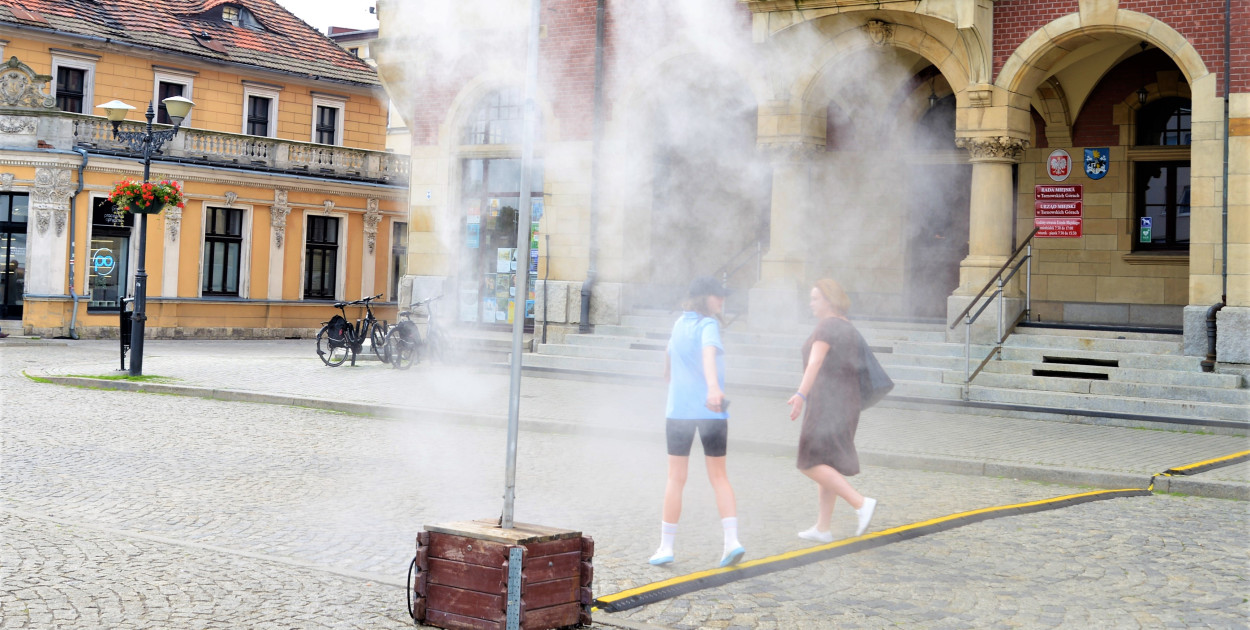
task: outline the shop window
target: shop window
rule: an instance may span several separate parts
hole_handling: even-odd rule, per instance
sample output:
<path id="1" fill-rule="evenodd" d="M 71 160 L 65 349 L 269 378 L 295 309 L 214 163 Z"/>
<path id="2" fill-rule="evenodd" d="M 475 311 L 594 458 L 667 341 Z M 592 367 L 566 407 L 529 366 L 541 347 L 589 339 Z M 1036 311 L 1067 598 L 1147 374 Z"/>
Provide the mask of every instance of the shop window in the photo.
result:
<path id="1" fill-rule="evenodd" d="M 305 262 L 304 299 L 335 299 L 338 273 L 339 225 L 339 218 L 320 216 L 308 216 L 305 244 Z"/>
<path id="2" fill-rule="evenodd" d="M 1188 250 L 1190 236 L 1190 163 L 1185 161 L 1151 162 L 1139 161 L 1134 164 L 1136 172 L 1137 229 L 1134 240 L 1135 250 Z"/>
<path id="3" fill-rule="evenodd" d="M 392 222 L 391 265 L 390 300 L 398 300 L 398 287 L 400 279 L 407 273 L 406 267 L 408 239 L 408 224 L 404 222 Z"/>
<path id="4" fill-rule="evenodd" d="M 1187 146 L 1191 144 L 1191 103 L 1189 99 L 1172 97 L 1156 100 L 1139 110 L 1137 114 L 1137 146 Z"/>
<path id="5" fill-rule="evenodd" d="M 22 314 L 27 253 L 27 224 L 29 216 L 29 198 L 27 194 L 0 193 L 0 318 L 20 318 Z"/>
<path id="6" fill-rule="evenodd" d="M 532 264 L 517 260 L 517 235 L 521 160 L 516 158 L 463 160 L 462 198 L 465 211 L 462 226 L 464 248 L 460 280 L 460 321 L 506 324 L 511 322 L 519 303 L 527 307 L 527 318 L 533 317 L 529 310 L 535 278 Z M 537 223 L 542 212 L 543 170 L 542 160 L 535 160 L 531 174 L 532 208 L 532 222 Z M 515 273 L 531 268 L 530 296 L 523 302 L 514 295 Z"/>
<path id="7" fill-rule="evenodd" d="M 208 208 L 206 214 L 202 279 L 202 295 L 239 296 L 240 265 L 243 240 L 243 210 L 230 208 Z"/>
<path id="8" fill-rule="evenodd" d="M 470 145 L 519 144 L 521 140 L 523 117 L 523 99 L 520 90 L 509 88 L 492 92 L 482 99 L 466 125 L 464 143 Z"/>
<path id="9" fill-rule="evenodd" d="M 105 198 L 96 198 L 92 201 L 90 246 L 87 259 L 86 290 L 89 311 L 116 311 L 120 309 L 122 297 L 126 295 L 129 269 L 130 240 L 133 232 L 134 218 L 133 213 L 119 211 Z"/>

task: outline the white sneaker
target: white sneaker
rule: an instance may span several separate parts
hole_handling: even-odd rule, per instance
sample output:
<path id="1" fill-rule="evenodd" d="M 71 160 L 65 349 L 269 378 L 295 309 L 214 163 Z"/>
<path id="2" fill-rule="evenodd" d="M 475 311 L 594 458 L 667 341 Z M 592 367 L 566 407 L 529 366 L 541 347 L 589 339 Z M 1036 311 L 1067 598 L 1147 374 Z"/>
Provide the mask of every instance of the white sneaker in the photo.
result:
<path id="1" fill-rule="evenodd" d="M 872 519 L 877 502 L 874 498 L 865 497 L 863 504 L 856 512 L 858 521 L 858 525 L 855 536 L 860 536 L 866 531 Z"/>
<path id="2" fill-rule="evenodd" d="M 670 564 L 674 562 L 674 555 L 672 550 L 660 548 L 649 560 L 649 564 L 659 566 Z"/>
<path id="3" fill-rule="evenodd" d="M 819 531 L 816 526 L 813 526 L 807 530 L 798 533 L 799 537 L 805 540 L 820 543 L 828 543 L 833 541 L 833 536 L 831 531 Z"/>

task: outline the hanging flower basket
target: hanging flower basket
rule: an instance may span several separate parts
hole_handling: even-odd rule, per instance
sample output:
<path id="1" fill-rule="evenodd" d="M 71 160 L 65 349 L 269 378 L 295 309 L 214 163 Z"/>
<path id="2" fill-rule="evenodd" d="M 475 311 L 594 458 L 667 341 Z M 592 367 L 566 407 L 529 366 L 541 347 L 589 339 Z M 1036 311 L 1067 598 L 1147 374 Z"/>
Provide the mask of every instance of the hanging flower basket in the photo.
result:
<path id="1" fill-rule="evenodd" d="M 124 180 L 117 184 L 109 195 L 109 199 L 118 211 L 142 214 L 159 214 L 166 206 L 174 206 L 184 208 L 184 198 L 182 190 L 177 183 L 164 180 L 158 183 L 141 183 L 130 180 Z"/>

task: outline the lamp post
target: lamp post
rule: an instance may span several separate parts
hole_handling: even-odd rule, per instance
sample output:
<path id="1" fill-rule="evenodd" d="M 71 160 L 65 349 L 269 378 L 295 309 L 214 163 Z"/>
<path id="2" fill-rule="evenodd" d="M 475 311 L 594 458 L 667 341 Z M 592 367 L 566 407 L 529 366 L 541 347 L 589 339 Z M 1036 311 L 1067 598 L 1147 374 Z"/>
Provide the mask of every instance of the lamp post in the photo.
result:
<path id="1" fill-rule="evenodd" d="M 151 155 L 160 150 L 164 143 L 174 138 L 181 124 L 194 105 L 192 101 L 179 95 L 162 100 L 174 125 L 172 129 L 162 130 L 153 130 L 154 110 L 151 100 L 146 113 L 147 127 L 142 131 L 120 131 L 120 124 L 134 107 L 116 99 L 97 107 L 106 111 L 107 119 L 111 122 L 114 138 L 126 144 L 130 150 L 142 154 L 144 169 L 144 184 L 149 181 Z M 138 256 L 138 264 L 136 268 L 134 306 L 131 318 L 132 322 L 130 376 L 142 376 L 144 328 L 146 317 L 146 292 L 147 276 L 145 268 L 147 215 L 145 211 L 140 217 Z"/>

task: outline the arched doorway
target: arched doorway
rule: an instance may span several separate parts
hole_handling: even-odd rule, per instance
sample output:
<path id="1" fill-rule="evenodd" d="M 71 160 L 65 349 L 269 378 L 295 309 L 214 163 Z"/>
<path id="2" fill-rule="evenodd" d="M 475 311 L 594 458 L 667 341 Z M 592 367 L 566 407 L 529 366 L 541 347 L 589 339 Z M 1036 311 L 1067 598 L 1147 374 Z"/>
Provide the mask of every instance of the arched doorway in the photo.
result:
<path id="1" fill-rule="evenodd" d="M 768 241 L 771 171 L 756 149 L 757 106 L 751 91 L 735 73 L 687 56 L 670 61 L 662 71 L 656 95 L 648 107 L 650 156 L 650 212 L 649 247 L 644 250 L 648 257 L 643 266 L 648 284 L 637 298 L 639 305 L 672 309 L 683 295 L 691 277 L 722 273 L 736 255 Z M 731 284 L 744 288 L 749 287 L 755 277 L 732 277 Z"/>

